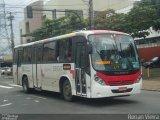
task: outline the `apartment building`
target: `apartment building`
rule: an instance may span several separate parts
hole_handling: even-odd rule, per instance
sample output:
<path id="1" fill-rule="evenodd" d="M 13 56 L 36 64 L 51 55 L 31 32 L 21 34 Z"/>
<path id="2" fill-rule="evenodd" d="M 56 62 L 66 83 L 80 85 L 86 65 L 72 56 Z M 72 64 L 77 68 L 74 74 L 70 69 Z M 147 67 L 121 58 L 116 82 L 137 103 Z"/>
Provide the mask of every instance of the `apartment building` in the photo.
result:
<path id="1" fill-rule="evenodd" d="M 28 36 L 28 34 L 41 27 L 42 26 L 42 22 L 43 12 L 41 11 L 33 11 L 33 18 L 28 18 L 26 12 L 27 12 L 27 8 L 25 6 L 24 11 L 24 20 L 20 22 L 20 43 L 22 44 L 26 43 L 31 42 L 33 38 L 30 36 Z M 35 2 L 29 5 L 32 6 L 33 9 L 43 9 L 43 1 L 39 1 Z"/>
<path id="2" fill-rule="evenodd" d="M 83 18 L 88 18 L 88 14 L 89 8 L 88 0 L 49 0 L 48 2 L 44 3 L 42 1 L 38 1 L 31 4 L 29 5 L 31 6 L 35 9 L 53 10 L 55 10 L 51 12 L 51 11 L 46 12 L 46 11 L 41 12 L 43 11 L 36 12 L 38 11 L 33 11 L 33 18 L 31 19 L 27 18 L 26 14 L 24 15 L 24 19 L 20 24 L 20 26 L 21 44 L 31 42 L 33 38 L 30 36 L 28 36 L 26 35 L 41 27 L 42 25 L 42 21 L 46 18 L 53 19 L 62 17 L 66 15 L 68 13 L 66 12 L 59 12 L 61 9 L 61 11 L 70 10 L 74 10 L 75 13 L 76 11 L 79 15 L 85 17 Z M 99 11 L 103 11 L 109 9 L 113 9 L 117 11 L 120 10 L 133 6 L 134 0 L 93 0 L 93 7 L 95 15 L 99 13 Z M 25 14 L 26 12 L 26 7 L 24 10 Z"/>

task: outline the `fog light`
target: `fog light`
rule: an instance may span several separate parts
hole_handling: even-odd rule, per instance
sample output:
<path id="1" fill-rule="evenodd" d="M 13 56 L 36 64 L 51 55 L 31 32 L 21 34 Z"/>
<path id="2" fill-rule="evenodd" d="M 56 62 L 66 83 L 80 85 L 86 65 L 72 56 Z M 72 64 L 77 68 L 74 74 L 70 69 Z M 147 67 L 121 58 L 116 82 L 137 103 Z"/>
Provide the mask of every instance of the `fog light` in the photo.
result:
<path id="1" fill-rule="evenodd" d="M 141 81 L 142 77 L 142 75 L 140 75 L 136 81 L 136 83 L 139 83 Z"/>

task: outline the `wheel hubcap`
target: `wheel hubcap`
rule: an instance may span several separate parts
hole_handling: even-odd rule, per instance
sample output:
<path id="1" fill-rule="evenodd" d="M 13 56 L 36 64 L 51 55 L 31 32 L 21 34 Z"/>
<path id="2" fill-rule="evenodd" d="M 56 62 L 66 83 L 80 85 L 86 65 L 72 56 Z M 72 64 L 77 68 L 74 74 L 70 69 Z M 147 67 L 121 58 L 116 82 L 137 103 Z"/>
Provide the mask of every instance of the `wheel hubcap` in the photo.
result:
<path id="1" fill-rule="evenodd" d="M 24 92 L 25 91 L 27 91 L 27 87 L 25 82 L 23 85 Z"/>
<path id="2" fill-rule="evenodd" d="M 71 97 L 71 92 L 70 85 L 67 84 L 64 89 L 64 92 L 65 96 L 69 97 L 70 95 Z"/>

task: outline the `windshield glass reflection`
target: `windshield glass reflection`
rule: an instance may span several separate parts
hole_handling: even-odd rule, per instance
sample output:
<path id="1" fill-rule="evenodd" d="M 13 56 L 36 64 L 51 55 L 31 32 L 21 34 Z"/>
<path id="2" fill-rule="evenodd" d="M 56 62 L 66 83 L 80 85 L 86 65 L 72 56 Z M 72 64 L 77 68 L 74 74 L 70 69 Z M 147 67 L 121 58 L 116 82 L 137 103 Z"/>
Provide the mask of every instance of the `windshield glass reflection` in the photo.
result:
<path id="1" fill-rule="evenodd" d="M 133 41 L 132 37 L 125 35 L 119 35 L 105 34 L 101 34 L 99 35 L 91 35 L 89 36 L 89 40 L 91 43 L 93 47 L 92 58 L 93 67 L 97 70 L 113 71 L 130 70 L 135 70 L 139 69 L 140 65 L 139 64 L 137 52 Z"/>

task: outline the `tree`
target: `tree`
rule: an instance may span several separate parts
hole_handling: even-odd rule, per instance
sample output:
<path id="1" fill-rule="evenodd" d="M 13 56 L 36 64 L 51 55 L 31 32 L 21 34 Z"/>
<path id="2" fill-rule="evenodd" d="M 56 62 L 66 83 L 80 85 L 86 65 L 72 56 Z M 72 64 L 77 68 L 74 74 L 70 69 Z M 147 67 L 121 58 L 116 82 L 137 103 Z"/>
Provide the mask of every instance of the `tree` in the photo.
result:
<path id="1" fill-rule="evenodd" d="M 156 16 L 156 10 L 146 6 L 143 7 L 139 6 L 135 6 L 128 14 L 126 18 L 126 20 L 127 20 L 129 24 L 128 24 L 131 28 L 128 32 L 132 34 L 134 38 L 135 37 L 144 37 L 144 38 L 149 35 L 148 29 L 152 26 L 153 26 L 153 21 L 154 23 L 153 18 L 157 17 Z"/>
<path id="2" fill-rule="evenodd" d="M 114 11 L 116 10 L 110 9 L 109 10 L 100 12 L 99 15 L 97 15 L 95 19 L 96 23 L 95 21 L 96 25 L 96 29 L 108 29 L 120 31 L 126 32 L 126 24 L 127 26 L 126 21 L 126 14 L 121 14 L 123 13 L 119 14 Z"/>
<path id="3" fill-rule="evenodd" d="M 120 13 L 120 14 L 117 13 L 113 10 L 109 10 L 101 12 L 95 19 L 96 21 L 96 29 L 108 29 L 121 31 L 126 32 L 130 34 L 134 37 L 142 37 L 144 38 L 149 35 L 149 33 L 148 29 L 151 27 L 153 27 L 156 31 L 160 30 L 160 0 L 143 0 L 135 2 L 134 6 L 129 13 L 125 14 Z"/>
<path id="4" fill-rule="evenodd" d="M 67 33 L 69 33 L 78 29 L 83 29 L 81 28 L 87 27 L 88 23 L 87 20 L 82 19 L 84 18 L 77 18 L 76 14 L 70 13 L 65 17 L 64 17 L 57 19 L 52 20 L 48 19 L 44 20 L 42 27 L 36 30 L 30 34 L 34 39 L 34 41 L 35 41 L 47 38 L 56 36 L 61 35 Z"/>

